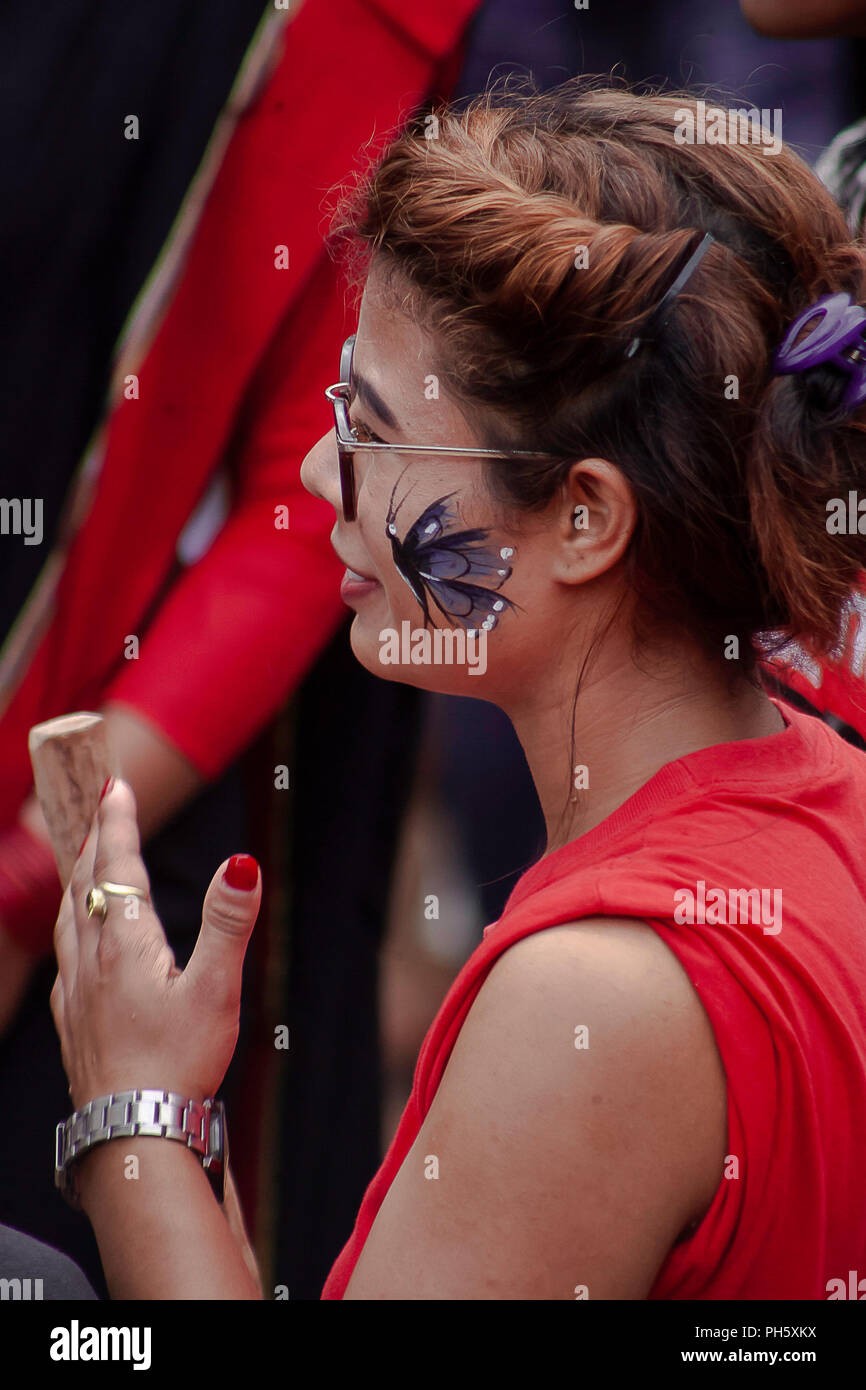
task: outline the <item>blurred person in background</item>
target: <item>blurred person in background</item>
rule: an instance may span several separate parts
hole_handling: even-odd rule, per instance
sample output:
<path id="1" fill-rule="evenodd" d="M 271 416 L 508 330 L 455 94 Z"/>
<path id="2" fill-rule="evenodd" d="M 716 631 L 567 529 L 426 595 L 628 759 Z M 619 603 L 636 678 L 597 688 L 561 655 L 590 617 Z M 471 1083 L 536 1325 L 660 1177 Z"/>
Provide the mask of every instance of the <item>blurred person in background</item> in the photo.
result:
<path id="1" fill-rule="evenodd" d="M 360 150 L 452 83 L 474 0 L 402 7 L 396 0 L 316 0 L 280 5 L 222 0 L 127 9 L 93 2 L 5 7 L 0 18 L 7 181 L 2 257 L 4 334 L 15 349 L 3 357 L 4 496 L 41 505 L 39 538 L 5 530 L 0 542 L 3 606 L 0 684 L 0 1220 L 73 1255 L 99 1290 L 105 1288 L 89 1226 L 50 1188 L 53 1129 L 70 1104 L 49 1008 L 51 933 L 61 891 L 32 783 L 26 739 L 31 724 L 81 708 L 102 711 L 120 772 L 135 789 L 153 892 L 179 963 L 190 955 L 213 854 L 247 845 L 292 873 L 272 902 L 273 933 L 253 967 L 251 1020 L 226 1090 L 237 1101 L 233 1155 L 251 1225 L 271 1232 L 261 1258 L 296 1297 L 318 1292 L 379 1158 L 376 954 L 401 799 L 397 770 L 413 761 L 415 701 L 350 666 L 327 508 L 299 487 L 300 459 L 329 414 L 321 392 L 332 374 L 332 345 L 347 328 L 343 292 L 323 242 L 322 198 L 351 172 Z M 349 901 L 329 870 L 334 840 L 362 893 Z M 348 789 L 326 818 L 318 816 L 322 785 Z M 310 1171 L 320 1180 L 299 1205 L 295 1194 Z M 275 1051 L 276 1026 L 289 1028 L 290 1050 Z M 373 809 L 361 818 L 353 808 L 360 787 Z M 287 719 L 281 712 L 307 676 L 310 680 Z"/>

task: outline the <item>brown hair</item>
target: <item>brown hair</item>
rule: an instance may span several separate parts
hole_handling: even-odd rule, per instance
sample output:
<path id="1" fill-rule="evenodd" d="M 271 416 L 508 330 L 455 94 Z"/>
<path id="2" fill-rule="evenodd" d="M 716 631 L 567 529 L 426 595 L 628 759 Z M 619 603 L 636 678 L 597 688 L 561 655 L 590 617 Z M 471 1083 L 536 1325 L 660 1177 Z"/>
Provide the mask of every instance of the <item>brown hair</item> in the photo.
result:
<path id="1" fill-rule="evenodd" d="M 787 147 L 768 155 L 760 143 L 679 144 L 676 131 L 696 98 L 682 94 L 645 96 L 574 80 L 544 94 L 500 84 L 468 103 L 419 116 L 362 178 L 337 214 L 337 245 L 355 247 L 355 272 L 375 261 L 409 287 L 412 311 L 434 330 L 442 387 L 481 421 L 484 444 L 552 452 L 552 463 L 509 462 L 490 465 L 490 486 L 506 505 L 520 510 L 545 507 L 578 457 L 606 457 L 621 469 L 635 493 L 640 518 L 627 555 L 633 589 L 656 617 L 684 623 L 705 648 L 720 656 L 725 636 L 738 634 L 747 671 L 755 665 L 749 638 L 772 630 L 799 637 L 816 652 L 828 651 L 838 639 L 841 607 L 857 579 L 866 555 L 866 537 L 828 534 L 826 503 L 866 479 L 866 425 L 839 412 L 846 377 L 825 365 L 796 376 L 772 375 L 771 357 L 792 318 L 822 293 L 848 291 L 858 303 L 866 297 L 866 254 L 848 232 L 841 212 L 805 164 Z M 624 353 L 696 245 L 700 231 L 716 238 L 657 334 L 630 359 Z"/>

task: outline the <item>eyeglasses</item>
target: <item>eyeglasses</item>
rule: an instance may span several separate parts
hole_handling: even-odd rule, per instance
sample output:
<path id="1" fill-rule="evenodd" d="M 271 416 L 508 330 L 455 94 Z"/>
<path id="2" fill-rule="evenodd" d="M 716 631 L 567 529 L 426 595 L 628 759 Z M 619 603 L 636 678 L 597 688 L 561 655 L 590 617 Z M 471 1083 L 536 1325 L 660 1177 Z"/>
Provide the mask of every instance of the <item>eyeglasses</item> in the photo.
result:
<path id="1" fill-rule="evenodd" d="M 346 522 L 357 518 L 354 454 L 360 451 L 390 451 L 431 455 L 493 458 L 497 459 L 518 458 L 549 461 L 553 455 L 519 450 L 502 450 L 458 447 L 360 441 L 349 417 L 349 403 L 352 397 L 351 377 L 352 357 L 356 334 L 352 334 L 344 343 L 341 354 L 339 383 L 325 389 L 325 395 L 333 407 L 341 489 L 342 509 Z"/>

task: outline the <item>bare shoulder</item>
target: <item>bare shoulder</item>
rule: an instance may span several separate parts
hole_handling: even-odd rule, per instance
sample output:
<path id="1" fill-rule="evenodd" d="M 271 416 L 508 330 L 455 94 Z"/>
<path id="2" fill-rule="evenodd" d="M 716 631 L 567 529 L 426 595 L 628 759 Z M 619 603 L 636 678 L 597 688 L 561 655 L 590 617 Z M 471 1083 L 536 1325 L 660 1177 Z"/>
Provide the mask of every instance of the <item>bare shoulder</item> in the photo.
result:
<path id="1" fill-rule="evenodd" d="M 650 925 L 625 917 L 598 917 L 534 932 L 505 951 L 493 966 L 456 1041 L 465 1048 L 463 1065 L 472 1070 L 471 1052 L 477 1048 L 481 1066 L 497 1024 L 508 1018 L 515 1052 L 534 1049 L 535 1076 L 567 1089 L 574 1107 L 617 1147 L 631 1136 L 651 1162 L 664 1167 L 678 1196 L 677 1225 L 684 1229 L 702 1217 L 720 1181 L 727 1135 L 727 1083 L 712 1026 L 685 968 Z"/>
<path id="2" fill-rule="evenodd" d="M 676 956 L 648 924 L 635 918 L 593 918 L 540 930 L 515 943 L 496 960 L 473 1006 L 475 1028 L 491 1013 L 506 1008 L 511 1016 L 547 1028 L 551 1014 L 561 1022 L 569 1021 L 577 1003 L 590 1010 L 599 1033 L 597 1040 L 652 1041 L 654 1045 L 645 1065 L 663 1072 L 675 1061 L 682 1045 L 710 1043 L 710 1056 L 716 1050 L 712 1030 L 695 989 Z M 616 1052 L 610 1045 L 598 1057 L 599 1064 Z M 575 1047 L 590 1049 L 587 1039 Z M 542 999 L 546 1008 L 540 1014 L 537 1008 Z"/>
<path id="3" fill-rule="evenodd" d="M 699 1219 L 713 1197 L 722 1172 L 727 1124 L 726 1079 L 713 1030 L 696 990 L 676 956 L 648 924 L 637 919 L 598 918 L 540 930 L 514 944 L 495 962 L 465 1021 L 452 1055 L 471 1086 L 476 1068 L 486 1068 L 506 1026 L 508 1066 L 519 1069 L 521 1056 L 532 1056 L 533 1084 L 561 1087 L 598 1140 L 618 1149 L 632 1138 L 655 1163 L 663 1164 L 672 1177 L 680 1208 L 673 1220 L 684 1229 Z"/>
<path id="4" fill-rule="evenodd" d="M 350 1286 L 351 1297 L 573 1298 L 583 1288 L 591 1298 L 644 1298 L 677 1238 L 705 1212 L 722 1177 L 726 1136 L 726 1082 L 709 1020 L 687 975 L 658 935 L 643 922 L 605 917 L 544 929 L 513 945 L 496 961 L 469 1010 L 422 1128 L 385 1198 Z"/>

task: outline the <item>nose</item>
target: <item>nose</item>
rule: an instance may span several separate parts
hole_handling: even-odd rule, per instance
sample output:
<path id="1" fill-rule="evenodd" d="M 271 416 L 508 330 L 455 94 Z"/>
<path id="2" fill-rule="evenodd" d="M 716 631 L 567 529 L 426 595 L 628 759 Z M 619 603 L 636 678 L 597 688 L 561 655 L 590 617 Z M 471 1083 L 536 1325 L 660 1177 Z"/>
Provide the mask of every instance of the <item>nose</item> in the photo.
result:
<path id="1" fill-rule="evenodd" d="M 341 504 L 338 463 L 333 430 L 330 430 L 320 438 L 307 454 L 302 463 L 300 474 L 301 483 L 307 491 L 329 503 L 339 516 Z"/>

